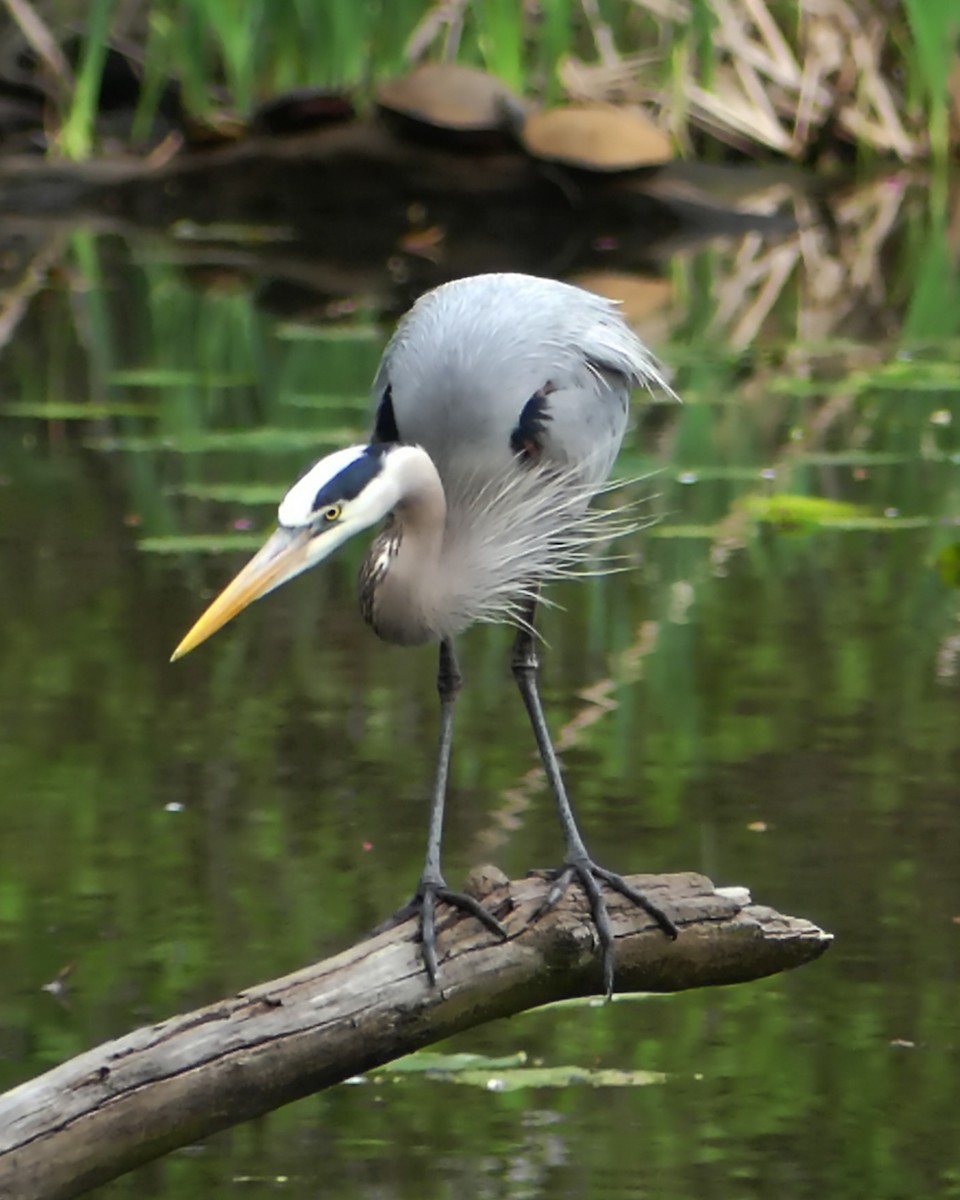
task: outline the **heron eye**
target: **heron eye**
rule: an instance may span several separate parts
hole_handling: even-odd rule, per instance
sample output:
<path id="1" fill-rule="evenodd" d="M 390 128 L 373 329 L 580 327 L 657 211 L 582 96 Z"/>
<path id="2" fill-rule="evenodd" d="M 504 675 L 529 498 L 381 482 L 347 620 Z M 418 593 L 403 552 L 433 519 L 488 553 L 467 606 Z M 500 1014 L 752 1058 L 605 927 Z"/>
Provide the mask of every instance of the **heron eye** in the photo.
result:
<path id="1" fill-rule="evenodd" d="M 340 517 L 342 513 L 342 505 L 337 503 L 327 506 L 323 511 L 323 518 L 326 522 L 331 523 L 337 521 Z"/>

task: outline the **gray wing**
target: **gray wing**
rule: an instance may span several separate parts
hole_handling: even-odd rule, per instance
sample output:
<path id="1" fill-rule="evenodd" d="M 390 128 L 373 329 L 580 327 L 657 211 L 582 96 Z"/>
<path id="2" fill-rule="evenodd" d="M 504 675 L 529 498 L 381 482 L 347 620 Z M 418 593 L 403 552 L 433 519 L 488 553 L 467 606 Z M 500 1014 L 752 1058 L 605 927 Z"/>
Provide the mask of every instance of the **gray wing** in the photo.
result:
<path id="1" fill-rule="evenodd" d="M 631 390 L 637 385 L 665 384 L 655 361 L 610 301 L 565 283 L 516 274 L 496 274 L 471 277 L 446 284 L 422 296 L 402 321 L 385 352 L 373 387 L 378 412 L 376 437 L 421 444 L 433 458 L 443 479 L 476 477 L 479 482 L 507 471 L 525 449 L 543 461 L 577 467 L 584 482 L 599 483 L 608 476 L 626 428 Z"/>

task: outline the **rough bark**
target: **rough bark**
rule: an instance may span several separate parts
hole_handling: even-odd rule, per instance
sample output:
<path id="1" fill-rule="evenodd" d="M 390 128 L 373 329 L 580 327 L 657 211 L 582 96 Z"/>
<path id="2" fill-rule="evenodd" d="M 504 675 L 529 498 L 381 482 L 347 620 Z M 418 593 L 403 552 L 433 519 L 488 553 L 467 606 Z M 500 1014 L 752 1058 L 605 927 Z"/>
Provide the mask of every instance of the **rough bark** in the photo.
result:
<path id="1" fill-rule="evenodd" d="M 475 877 L 473 889 L 500 916 L 510 936 L 499 942 L 473 920 L 454 915 L 440 929 L 440 986 L 431 988 L 423 970 L 413 921 L 371 938 L 330 959 L 193 1012 L 146 1027 L 91 1050 L 0 1097 L 0 1197 L 21 1200 L 60 1200 L 77 1195 L 169 1150 L 258 1115 L 460 1031 L 555 1000 L 597 993 L 601 970 L 581 893 L 575 888 L 550 915 L 531 921 L 547 885 L 535 876 L 511 883 L 489 869 Z M 751 903 L 743 889 L 717 889 L 701 875 L 636 876 L 633 880 L 672 914 L 681 931 L 675 943 L 664 937 L 647 916 L 616 896 L 609 904 L 617 938 L 617 991 L 668 991 L 749 981 L 817 959 L 831 938 L 811 923 Z"/>

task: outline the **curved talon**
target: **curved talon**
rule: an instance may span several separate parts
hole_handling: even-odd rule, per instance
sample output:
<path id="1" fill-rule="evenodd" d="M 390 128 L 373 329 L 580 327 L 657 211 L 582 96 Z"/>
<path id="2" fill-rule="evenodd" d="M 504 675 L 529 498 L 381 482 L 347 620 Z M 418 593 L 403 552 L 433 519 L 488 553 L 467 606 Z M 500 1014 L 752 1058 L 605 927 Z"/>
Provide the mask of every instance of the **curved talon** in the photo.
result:
<path id="1" fill-rule="evenodd" d="M 553 884 L 533 916 L 537 919 L 557 904 L 575 878 L 580 882 L 586 896 L 597 935 L 602 958 L 604 994 L 608 999 L 613 993 L 615 953 L 615 941 L 607 907 L 599 883 L 604 883 L 633 902 L 654 920 L 666 936 L 674 940 L 678 937 L 678 929 L 670 917 L 648 896 L 631 885 L 620 875 L 596 864 L 586 858 L 566 862 L 553 872 Z"/>
<path id="2" fill-rule="evenodd" d="M 476 919 L 490 931 L 503 939 L 508 937 L 506 929 L 480 902 L 470 895 L 450 890 L 444 882 L 422 881 L 412 899 L 374 929 L 373 934 L 379 934 L 419 914 L 422 951 L 425 967 L 432 986 L 436 986 L 438 975 L 438 962 L 436 948 L 436 902 L 442 901 Z"/>

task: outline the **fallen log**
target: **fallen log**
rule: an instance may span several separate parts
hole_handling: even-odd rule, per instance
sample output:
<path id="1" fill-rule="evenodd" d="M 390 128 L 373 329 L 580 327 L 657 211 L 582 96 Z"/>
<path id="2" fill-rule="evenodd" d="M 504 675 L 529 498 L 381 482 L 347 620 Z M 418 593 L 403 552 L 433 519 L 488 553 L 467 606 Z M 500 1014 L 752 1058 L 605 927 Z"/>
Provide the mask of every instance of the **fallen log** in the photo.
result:
<path id="1" fill-rule="evenodd" d="M 193 1012 L 176 1016 L 96 1047 L 0 1097 L 0 1196 L 6 1200 L 67 1200 L 153 1158 L 469 1028 L 552 1001 L 596 994 L 601 988 L 601 969 L 582 893 L 573 887 L 555 910 L 533 922 L 547 885 L 538 875 L 512 882 L 490 867 L 474 875 L 471 888 L 508 928 L 505 942 L 458 913 L 439 926 L 439 986 L 431 987 L 422 966 L 415 921 L 371 937 L 330 959 Z M 635 876 L 630 880 L 670 912 L 681 932 L 676 942 L 665 938 L 649 917 L 616 894 L 609 899 L 617 945 L 617 992 L 666 992 L 749 981 L 792 968 L 820 957 L 832 937 L 807 921 L 753 904 L 744 889 L 717 889 L 702 875 Z"/>

